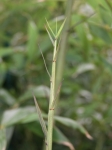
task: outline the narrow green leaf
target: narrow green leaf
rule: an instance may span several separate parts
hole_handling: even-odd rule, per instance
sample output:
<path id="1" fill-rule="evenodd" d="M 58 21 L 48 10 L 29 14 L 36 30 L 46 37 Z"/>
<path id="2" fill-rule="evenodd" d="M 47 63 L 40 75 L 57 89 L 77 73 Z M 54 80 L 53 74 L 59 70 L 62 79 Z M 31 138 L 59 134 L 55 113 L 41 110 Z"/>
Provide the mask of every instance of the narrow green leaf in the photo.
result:
<path id="1" fill-rule="evenodd" d="M 46 18 L 45 19 L 46 21 L 49 29 L 55 38 L 55 35 L 48 22 Z"/>
<path id="2" fill-rule="evenodd" d="M 1 123 L 2 123 L 2 125 L 7 127 L 11 125 L 23 123 L 23 124 L 33 122 L 37 120 L 41 121 L 40 120 L 40 118 L 37 118 L 37 112 L 36 114 L 34 111 L 34 107 L 25 107 L 23 108 L 18 108 L 6 111 L 3 115 Z M 76 121 L 68 118 L 57 116 L 54 117 L 55 121 L 61 123 L 61 124 L 74 129 L 78 129 L 81 133 L 85 134 L 87 138 L 92 139 L 92 138 L 85 128 L 80 124 Z M 43 118 L 47 119 L 47 115 L 45 114 L 42 115 L 41 112 L 39 112 L 40 116 L 38 115 L 38 117 L 41 117 L 42 126 L 43 124 L 44 126 L 45 133 L 46 135 L 47 131 L 45 123 L 43 119 Z M 36 102 L 36 107 L 38 107 L 38 105 Z M 39 109 L 38 109 L 39 111 L 41 110 Z"/>
<path id="3" fill-rule="evenodd" d="M 33 96 L 34 97 L 34 101 L 36 106 L 36 108 L 39 118 L 40 123 L 44 134 L 46 141 L 47 139 L 47 129 L 45 123 L 43 119 L 42 114 L 38 105 L 37 100 L 36 102 L 36 98 L 37 97 Z"/>
<path id="4" fill-rule="evenodd" d="M 68 127 L 72 127 L 74 129 L 78 129 L 81 133 L 85 134 L 85 135 L 88 139 L 92 139 L 91 135 L 90 135 L 84 127 L 77 122 L 71 119 L 63 117 L 56 116 L 55 119 L 56 121 Z"/>
<path id="5" fill-rule="evenodd" d="M 64 26 L 66 19 L 65 19 L 60 28 L 58 31 L 57 36 L 56 34 L 56 38 L 58 38 Z"/>
<path id="6" fill-rule="evenodd" d="M 54 42 L 51 35 L 46 26 L 45 27 L 47 32 L 51 41 L 54 47 Z"/>

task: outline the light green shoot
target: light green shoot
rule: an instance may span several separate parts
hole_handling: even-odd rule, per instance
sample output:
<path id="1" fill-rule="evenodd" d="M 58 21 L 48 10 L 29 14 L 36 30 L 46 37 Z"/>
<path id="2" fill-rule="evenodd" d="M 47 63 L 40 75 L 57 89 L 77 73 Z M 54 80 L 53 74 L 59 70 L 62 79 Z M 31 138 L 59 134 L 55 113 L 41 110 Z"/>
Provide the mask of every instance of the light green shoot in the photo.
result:
<path id="1" fill-rule="evenodd" d="M 56 38 L 58 38 L 59 37 L 62 30 L 64 26 L 66 19 L 65 19 L 60 28 L 58 31 L 57 35 L 56 33 Z"/>
<path id="2" fill-rule="evenodd" d="M 52 150 L 52 143 L 53 127 L 54 111 L 54 109 L 56 105 L 56 101 L 59 94 L 61 88 L 61 84 L 60 84 L 56 94 L 55 95 L 56 79 L 55 81 L 56 73 L 56 60 L 57 54 L 59 50 L 59 48 L 60 40 L 58 44 L 58 39 L 65 23 L 65 19 L 61 26 L 58 32 L 57 29 L 57 17 L 56 20 L 56 31 L 55 35 L 49 24 L 46 18 L 47 26 L 47 27 L 45 26 L 47 32 L 52 43 L 54 47 L 53 56 L 52 68 L 51 75 L 50 74 L 47 68 L 44 57 L 42 53 L 43 52 L 41 52 L 44 62 L 47 72 L 50 78 L 51 83 L 50 98 L 49 103 L 48 120 L 48 130 L 47 132 L 46 126 L 41 113 L 40 109 L 36 100 L 35 96 L 34 95 L 34 100 L 36 107 L 39 118 L 40 123 L 42 127 L 43 132 L 45 137 L 46 142 L 47 142 L 46 146 L 46 150 Z"/>
<path id="3" fill-rule="evenodd" d="M 51 41 L 54 47 L 54 42 L 52 37 L 46 26 L 45 27 L 47 32 Z"/>
<path id="4" fill-rule="evenodd" d="M 45 18 L 47 25 L 49 29 L 55 38 L 55 35 L 48 22 L 46 18 Z"/>

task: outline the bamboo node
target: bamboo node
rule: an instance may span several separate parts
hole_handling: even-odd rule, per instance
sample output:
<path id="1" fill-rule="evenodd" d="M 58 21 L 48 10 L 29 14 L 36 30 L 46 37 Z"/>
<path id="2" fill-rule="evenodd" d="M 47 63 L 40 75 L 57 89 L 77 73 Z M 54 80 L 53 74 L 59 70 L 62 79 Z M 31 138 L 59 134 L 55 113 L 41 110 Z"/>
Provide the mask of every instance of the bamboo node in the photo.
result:
<path id="1" fill-rule="evenodd" d="M 55 60 L 52 61 L 55 62 L 56 62 L 56 58 Z"/>
<path id="2" fill-rule="evenodd" d="M 54 110 L 54 108 L 50 108 L 50 110 Z"/>

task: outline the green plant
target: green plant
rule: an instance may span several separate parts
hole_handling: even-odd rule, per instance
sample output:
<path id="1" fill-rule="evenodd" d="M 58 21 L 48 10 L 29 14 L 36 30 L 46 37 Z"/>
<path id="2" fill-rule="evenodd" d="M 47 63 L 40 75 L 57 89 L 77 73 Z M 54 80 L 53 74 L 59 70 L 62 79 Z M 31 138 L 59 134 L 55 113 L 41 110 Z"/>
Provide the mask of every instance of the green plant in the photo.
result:
<path id="1" fill-rule="evenodd" d="M 38 119 L 42 127 L 42 129 L 44 133 L 46 146 L 46 150 L 52 150 L 52 136 L 54 139 L 54 141 L 61 143 L 67 146 L 72 150 L 74 149 L 73 146 L 63 134 L 58 129 L 53 127 L 53 124 L 54 120 L 56 121 L 54 122 L 59 122 L 64 125 L 70 127 L 79 129 L 81 132 L 85 134 L 87 138 L 91 139 L 91 137 L 87 131 L 80 125 L 76 122 L 70 119 L 61 117 L 58 116 L 54 117 L 54 112 L 56 104 L 56 102 L 59 92 L 60 92 L 61 84 L 59 86 L 57 90 L 57 92 L 55 88 L 56 84 L 55 73 L 56 75 L 56 64 L 59 48 L 59 46 L 58 39 L 65 23 L 65 20 L 57 32 L 57 24 L 56 27 L 56 34 L 54 34 L 48 22 L 47 21 L 48 29 L 46 28 L 47 31 L 53 45 L 54 49 L 52 67 L 52 74 L 50 75 L 49 71 L 48 71 L 44 57 L 42 53 L 43 52 L 41 52 L 45 65 L 47 72 L 50 78 L 51 85 L 50 94 L 49 108 L 48 113 L 48 130 L 47 132 L 46 124 L 44 121 L 43 116 L 46 120 L 47 119 L 47 115 L 42 115 L 35 96 L 34 97 L 34 99 L 38 115 Z M 36 113 L 33 112 L 32 109 L 26 107 L 26 110 L 24 107 L 23 109 L 19 108 L 13 109 L 5 112 L 2 117 L 1 124 L 1 135 L 5 138 L 0 139 L 1 140 L 0 143 L 4 143 L 2 144 L 1 145 L 1 149 L 5 148 L 6 147 L 5 130 L 6 127 L 19 123 L 25 124 L 24 123 L 32 122 L 37 119 Z M 31 97 L 31 93 L 27 92 L 18 100 L 20 106 L 22 100 L 26 98 L 27 100 L 27 97 Z M 14 107 L 18 107 L 18 105 L 12 97 L 11 98 L 13 106 Z M 34 94 L 34 95 L 38 95 L 38 89 L 32 89 L 32 91 Z M 3 95 L 5 96 L 6 95 L 5 91 L 3 91 Z M 54 134 L 55 132 L 54 136 L 53 136 L 53 128 L 54 128 Z M 32 112 L 31 114 L 27 113 L 31 111 Z M 54 37 L 51 36 L 51 32 L 52 33 Z M 33 130 L 31 129 L 33 131 L 36 129 L 34 128 Z M 50 31 L 47 30 L 49 29 Z M 10 115 L 11 114 L 13 115 Z"/>
<path id="2" fill-rule="evenodd" d="M 111 12 L 112 2 L 108 0 L 93 0 L 95 1 L 87 0 L 76 0 L 72 6 L 71 23 L 68 28 L 67 33 L 69 37 L 67 40 L 68 48 L 67 48 L 64 66 L 64 70 L 61 69 L 64 80 L 62 88 L 61 86 L 60 98 L 58 105 L 56 114 L 54 118 L 55 123 L 53 131 L 53 150 L 67 149 L 72 149 L 73 145 L 77 149 L 90 150 L 103 150 L 112 149 L 111 135 L 112 125 L 111 117 L 112 111 L 112 103 L 111 99 L 112 91 L 112 57 L 111 53 L 112 49 L 112 10 Z M 34 93 L 42 112 L 42 116 L 46 125 L 47 125 L 48 103 L 47 98 L 50 95 L 49 82 L 41 55 L 41 54 L 37 47 L 37 42 L 39 45 L 46 61 L 49 71 L 51 67 L 52 43 L 49 39 L 49 37 L 44 27 L 45 21 L 45 15 L 54 32 L 55 28 L 54 20 L 57 16 L 57 28 L 59 28 L 61 21 L 65 16 L 67 0 L 61 1 L 41 1 L 39 0 L 35 1 L 29 0 L 11 1 L 7 3 L 3 0 L 0 3 L 0 84 L 0 122 L 1 126 L 0 135 L 0 149 L 7 147 L 7 150 L 14 149 L 18 150 L 43 149 L 43 140 L 44 136 L 36 113 L 32 96 L 32 92 Z M 88 141 L 82 133 L 87 134 L 86 130 L 80 125 L 83 125 L 94 138 L 94 141 Z M 59 81 L 56 90 L 60 87 L 62 81 Z M 16 79 L 12 84 L 11 82 L 14 76 Z M 60 48 L 62 43 L 62 39 L 61 37 Z M 6 136 L 8 137 L 7 142 L 6 141 Z M 80 131 L 79 133 L 76 129 Z"/>

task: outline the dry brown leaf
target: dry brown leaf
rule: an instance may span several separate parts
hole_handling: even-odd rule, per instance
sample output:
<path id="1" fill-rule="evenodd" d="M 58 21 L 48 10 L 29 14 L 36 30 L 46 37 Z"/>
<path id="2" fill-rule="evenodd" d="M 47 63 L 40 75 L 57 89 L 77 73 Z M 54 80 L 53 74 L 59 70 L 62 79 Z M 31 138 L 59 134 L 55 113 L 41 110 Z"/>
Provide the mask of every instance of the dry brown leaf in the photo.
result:
<path id="1" fill-rule="evenodd" d="M 70 150 L 75 150 L 74 145 L 73 147 L 72 143 L 65 141 L 67 142 L 64 142 L 60 143 L 68 147 L 69 147 Z"/>

